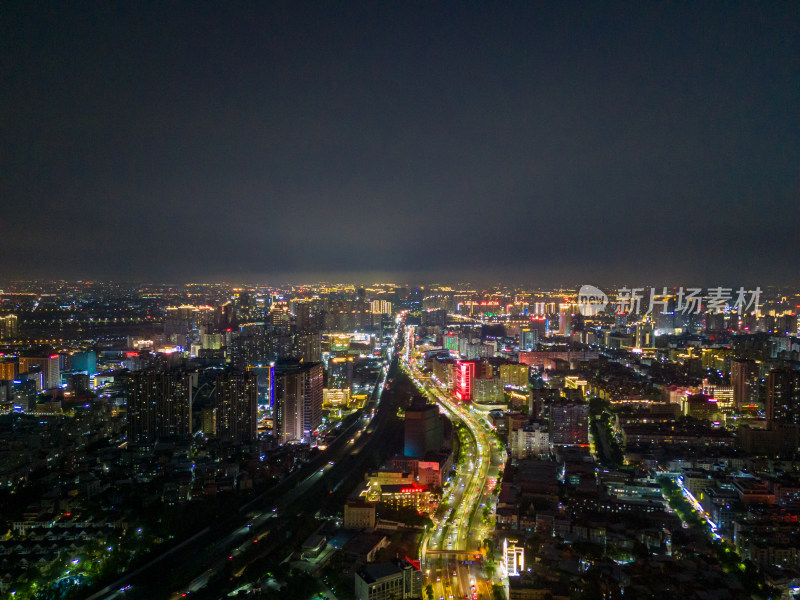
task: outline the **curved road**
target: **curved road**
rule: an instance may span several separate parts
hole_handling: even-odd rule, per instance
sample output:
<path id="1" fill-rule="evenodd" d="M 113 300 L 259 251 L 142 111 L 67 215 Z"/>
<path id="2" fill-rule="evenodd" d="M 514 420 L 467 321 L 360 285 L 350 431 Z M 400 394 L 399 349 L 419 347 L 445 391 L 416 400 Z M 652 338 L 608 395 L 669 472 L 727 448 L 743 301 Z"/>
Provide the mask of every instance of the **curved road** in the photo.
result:
<path id="1" fill-rule="evenodd" d="M 483 522 L 484 506 L 493 511 L 497 501 L 492 492 L 506 462 L 506 452 L 497 441 L 484 417 L 467 404 L 463 404 L 437 382 L 421 374 L 411 350 L 413 346 L 407 339 L 403 366 L 419 389 L 427 396 L 438 403 L 451 420 L 464 426 L 463 450 L 467 458 L 445 488 L 435 527 L 428 531 L 422 542 L 420 555 L 427 582 L 434 586 L 434 598 L 471 598 L 490 599 L 492 582 L 482 570 L 481 544 L 491 532 L 491 525 Z M 409 326 L 407 336 L 413 336 L 413 328 Z"/>

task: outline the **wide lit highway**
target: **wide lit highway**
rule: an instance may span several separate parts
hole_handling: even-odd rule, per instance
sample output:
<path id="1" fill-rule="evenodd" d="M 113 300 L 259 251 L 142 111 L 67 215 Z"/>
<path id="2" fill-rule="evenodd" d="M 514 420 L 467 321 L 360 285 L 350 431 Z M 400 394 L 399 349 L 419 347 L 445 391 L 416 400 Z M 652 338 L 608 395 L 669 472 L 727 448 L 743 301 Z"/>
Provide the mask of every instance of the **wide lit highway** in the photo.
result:
<path id="1" fill-rule="evenodd" d="M 492 493 L 505 463 L 506 453 L 496 439 L 483 415 L 475 411 L 467 404 L 462 404 L 440 384 L 420 372 L 413 350 L 413 327 L 407 327 L 403 366 L 417 386 L 432 401 L 437 402 L 452 421 L 463 425 L 462 447 L 466 460 L 460 464 L 444 490 L 442 502 L 435 516 L 435 526 L 427 532 L 422 542 L 420 555 L 427 582 L 434 586 L 434 598 L 491 599 L 491 582 L 483 571 L 482 544 L 492 530 L 491 524 L 484 521 L 484 506 L 493 511 L 496 501 Z"/>

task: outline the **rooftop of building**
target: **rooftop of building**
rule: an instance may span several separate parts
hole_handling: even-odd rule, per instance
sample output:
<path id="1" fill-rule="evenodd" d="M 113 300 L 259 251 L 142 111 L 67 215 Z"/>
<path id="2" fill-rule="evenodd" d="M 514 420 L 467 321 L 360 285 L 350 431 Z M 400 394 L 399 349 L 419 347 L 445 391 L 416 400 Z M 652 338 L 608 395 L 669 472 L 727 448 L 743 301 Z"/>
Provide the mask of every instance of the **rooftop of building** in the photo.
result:
<path id="1" fill-rule="evenodd" d="M 372 563 L 368 564 L 360 570 L 358 574 L 366 583 L 370 584 L 378 582 L 384 579 L 396 576 L 402 572 L 402 571 L 398 564 L 394 562 L 387 562 L 383 563 Z"/>

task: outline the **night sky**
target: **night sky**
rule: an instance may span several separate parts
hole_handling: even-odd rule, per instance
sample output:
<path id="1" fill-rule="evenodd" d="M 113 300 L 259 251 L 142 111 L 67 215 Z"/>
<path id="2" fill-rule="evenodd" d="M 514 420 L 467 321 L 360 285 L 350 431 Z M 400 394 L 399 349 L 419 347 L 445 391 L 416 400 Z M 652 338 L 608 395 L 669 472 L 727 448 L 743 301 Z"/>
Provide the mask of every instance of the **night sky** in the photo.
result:
<path id="1" fill-rule="evenodd" d="M 0 277 L 186 281 L 197 280 L 369 279 L 507 281 L 542 284 L 623 281 L 655 285 L 686 281 L 701 285 L 800 283 L 800 3 L 655 3 L 375 2 L 258 3 L 26 2 L 0 4 Z"/>

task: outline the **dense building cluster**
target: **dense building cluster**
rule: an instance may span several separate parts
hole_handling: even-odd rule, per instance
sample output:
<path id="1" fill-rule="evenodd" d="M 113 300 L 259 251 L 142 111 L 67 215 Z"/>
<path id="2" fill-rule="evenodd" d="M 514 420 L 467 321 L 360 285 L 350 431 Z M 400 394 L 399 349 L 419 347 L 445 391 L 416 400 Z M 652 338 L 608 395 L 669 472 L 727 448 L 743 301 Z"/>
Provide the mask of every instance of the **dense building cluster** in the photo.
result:
<path id="1" fill-rule="evenodd" d="M 54 582 L 84 589 L 118 577 L 132 562 L 172 540 L 185 539 L 220 516 L 221 507 L 243 510 L 272 490 L 281 499 L 296 485 L 321 486 L 337 504 L 308 499 L 307 523 L 288 536 L 304 534 L 296 544 L 270 546 L 271 557 L 287 551 L 291 569 L 316 575 L 346 598 L 420 598 L 430 593 L 504 594 L 510 598 L 598 598 L 790 596 L 800 583 L 800 473 L 796 468 L 800 438 L 800 341 L 796 311 L 800 295 L 787 289 L 745 290 L 750 303 L 722 303 L 709 292 L 690 306 L 682 289 L 659 294 L 649 312 L 633 303 L 631 289 L 620 289 L 600 311 L 583 303 L 577 290 L 532 290 L 501 288 L 313 285 L 284 287 L 178 286 L 16 282 L 0 290 L 0 453 L 5 535 L 0 543 L 0 591 L 31 598 Z M 497 451 L 502 454 L 497 474 L 477 485 L 471 478 Z M 400 330 L 405 344 L 401 364 L 389 367 Z M 270 597 L 263 577 L 240 592 Z M 358 467 L 329 477 L 338 464 L 329 454 Z M 463 531 L 433 541 L 459 518 Z M 394 409 L 379 408 L 383 390 L 391 390 Z M 236 549 L 230 559 L 258 562 Z"/>
<path id="2" fill-rule="evenodd" d="M 466 294 L 455 291 L 428 296 L 422 303 L 429 309 L 419 316 L 415 344 L 422 370 L 457 399 L 486 414 L 508 448 L 509 462 L 499 486 L 495 512 L 495 547 L 524 548 L 524 568 L 510 567 L 505 585 L 510 598 L 573 597 L 741 597 L 753 594 L 792 594 L 800 581 L 800 562 L 797 558 L 800 472 L 796 470 L 800 401 L 800 343 L 797 320 L 798 294 L 781 289 L 760 297 L 761 306 L 750 311 L 703 296 L 693 310 L 686 310 L 679 292 L 659 296 L 656 311 L 637 310 L 623 290 L 599 311 L 585 310 L 576 291 Z M 525 368 L 518 379 L 509 370 Z"/>
<path id="3" fill-rule="evenodd" d="M 203 517 L 174 521 L 190 505 L 192 515 L 209 515 L 227 497 L 238 504 L 300 469 L 336 435 L 336 426 L 363 406 L 376 387 L 386 360 L 386 336 L 393 332 L 392 304 L 405 299 L 409 292 L 389 286 L 366 289 L 341 286 L 238 288 L 223 285 L 139 286 L 82 282 L 15 282 L 0 290 L 0 451 L 7 457 L 2 467 L 8 536 L 3 552 L 6 568 L 0 578 L 0 591 L 26 598 L 56 582 L 34 574 L 57 568 L 72 572 L 71 586 L 86 586 L 123 572 L 129 563 L 167 541 L 201 529 Z M 91 553 L 97 568 L 69 569 L 67 561 Z M 66 528 L 75 535 L 53 538 L 47 545 L 40 536 Z M 125 545 L 126 554 L 118 555 L 112 537 Z"/>

